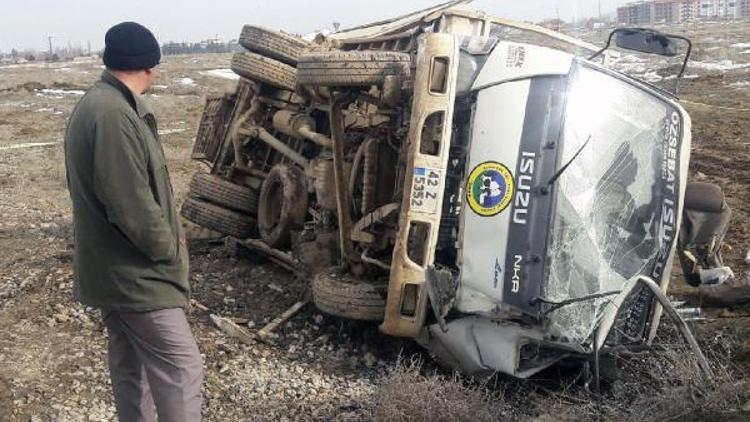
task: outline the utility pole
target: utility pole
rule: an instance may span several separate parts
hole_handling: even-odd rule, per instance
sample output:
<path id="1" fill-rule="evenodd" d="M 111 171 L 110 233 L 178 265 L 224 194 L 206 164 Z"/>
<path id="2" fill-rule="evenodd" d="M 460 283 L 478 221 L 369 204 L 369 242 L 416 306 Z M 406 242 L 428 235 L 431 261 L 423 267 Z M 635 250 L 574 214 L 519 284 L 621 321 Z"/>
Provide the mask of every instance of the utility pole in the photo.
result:
<path id="1" fill-rule="evenodd" d="M 52 60 L 53 51 L 52 42 L 52 36 L 48 36 L 49 48 L 49 60 Z"/>
<path id="2" fill-rule="evenodd" d="M 87 41 L 87 55 L 90 56 L 91 56 L 91 45 L 90 41 Z"/>

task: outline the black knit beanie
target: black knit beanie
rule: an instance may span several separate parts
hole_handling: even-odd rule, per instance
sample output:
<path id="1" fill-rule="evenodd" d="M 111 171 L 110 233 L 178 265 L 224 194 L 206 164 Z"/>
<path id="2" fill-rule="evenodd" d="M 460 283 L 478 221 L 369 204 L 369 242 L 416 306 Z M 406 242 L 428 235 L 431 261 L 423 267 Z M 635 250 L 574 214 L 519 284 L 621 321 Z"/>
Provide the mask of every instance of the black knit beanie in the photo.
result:
<path id="1" fill-rule="evenodd" d="M 117 70 L 138 70 L 149 69 L 159 64 L 161 56 L 160 48 L 158 42 L 150 30 L 136 22 L 124 22 L 114 26 L 108 30 L 105 36 L 105 48 L 103 60 L 106 67 Z"/>

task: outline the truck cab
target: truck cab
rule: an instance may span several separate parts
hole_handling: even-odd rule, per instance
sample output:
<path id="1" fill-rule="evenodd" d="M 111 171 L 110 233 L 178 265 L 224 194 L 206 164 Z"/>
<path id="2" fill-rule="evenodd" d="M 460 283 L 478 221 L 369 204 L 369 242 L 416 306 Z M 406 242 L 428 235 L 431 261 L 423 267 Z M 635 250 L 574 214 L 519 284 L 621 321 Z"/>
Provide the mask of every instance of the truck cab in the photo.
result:
<path id="1" fill-rule="evenodd" d="M 605 347 L 650 342 L 662 312 L 653 292 L 638 280 L 647 278 L 666 291 L 684 201 L 690 146 L 690 118 L 672 94 L 609 68 L 607 54 L 590 59 L 600 48 L 544 28 L 471 12 L 451 3 L 406 16 L 316 38 L 311 44 L 295 44 L 303 51 L 286 65 L 294 86 L 284 86 L 283 79 L 268 79 L 268 72 L 248 73 L 240 60 L 236 70 L 243 78 L 236 94 L 211 103 L 213 115 L 204 115 L 203 133 L 211 133 L 196 142 L 197 158 L 211 162 L 211 176 L 256 193 L 257 208 L 246 212 L 247 229 L 239 234 L 248 244 L 308 273 L 315 304 L 321 311 L 342 317 L 378 321 L 383 334 L 413 338 L 441 362 L 470 374 L 501 372 L 525 378 L 569 356 L 584 356 Z M 256 53 L 265 51 L 256 41 L 245 47 Z M 194 210 L 183 215 L 205 222 Z"/>

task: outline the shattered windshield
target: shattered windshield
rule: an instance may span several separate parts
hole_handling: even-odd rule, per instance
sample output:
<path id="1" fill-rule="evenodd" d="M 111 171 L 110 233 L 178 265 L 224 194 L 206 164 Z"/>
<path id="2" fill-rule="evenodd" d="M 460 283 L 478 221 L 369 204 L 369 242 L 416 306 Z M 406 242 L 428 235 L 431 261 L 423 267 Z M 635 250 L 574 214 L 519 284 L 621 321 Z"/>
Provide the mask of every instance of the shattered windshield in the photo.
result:
<path id="1" fill-rule="evenodd" d="M 547 283 L 545 297 L 553 302 L 586 297 L 593 294 L 620 290 L 623 284 L 635 275 L 647 272 L 659 250 L 658 225 L 661 188 L 660 170 L 664 127 L 671 108 L 666 103 L 626 82 L 584 65 L 579 65 L 572 71 L 565 115 L 563 149 L 559 162 L 566 163 L 580 150 L 580 154 L 563 173 L 555 185 L 556 202 L 547 261 Z M 596 298 L 577 302 L 551 312 L 548 317 L 554 333 L 582 342 L 590 335 L 604 306 L 610 298 Z M 590 142 L 584 149 L 580 148 L 590 137 Z"/>

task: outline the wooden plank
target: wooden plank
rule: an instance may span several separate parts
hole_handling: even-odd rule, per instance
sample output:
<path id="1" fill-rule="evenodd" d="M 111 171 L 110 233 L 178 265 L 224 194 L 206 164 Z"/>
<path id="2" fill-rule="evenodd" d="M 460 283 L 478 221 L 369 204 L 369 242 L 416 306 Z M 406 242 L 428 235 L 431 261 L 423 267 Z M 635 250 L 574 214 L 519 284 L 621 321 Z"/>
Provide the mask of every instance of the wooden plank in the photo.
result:
<path id="1" fill-rule="evenodd" d="M 256 344 L 256 336 L 235 323 L 231 319 L 212 314 L 211 313 L 210 318 L 215 325 L 225 333 L 230 336 L 236 338 L 243 343 L 250 345 Z"/>
<path id="2" fill-rule="evenodd" d="M 284 312 L 257 332 L 258 337 L 267 337 L 274 336 L 272 332 L 282 324 L 287 321 L 303 308 L 309 301 L 300 301 L 297 302 Z"/>
<path id="3" fill-rule="evenodd" d="M 290 254 L 277 249 L 272 248 L 259 239 L 247 239 L 240 243 L 242 243 L 249 248 L 265 256 L 286 269 L 295 273 L 298 269 L 298 261 L 291 256 Z"/>

